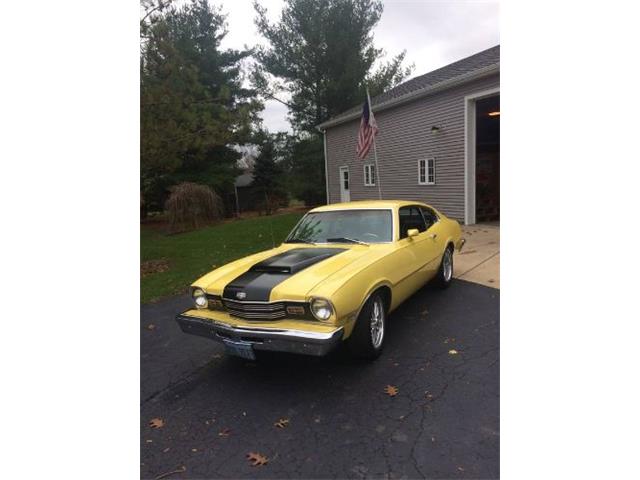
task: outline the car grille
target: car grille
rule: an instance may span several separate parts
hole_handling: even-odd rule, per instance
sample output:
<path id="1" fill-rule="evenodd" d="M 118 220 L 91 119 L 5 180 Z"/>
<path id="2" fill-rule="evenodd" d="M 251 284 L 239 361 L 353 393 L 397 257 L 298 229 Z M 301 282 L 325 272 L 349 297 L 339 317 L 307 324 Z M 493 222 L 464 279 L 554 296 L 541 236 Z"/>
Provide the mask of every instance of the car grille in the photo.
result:
<path id="1" fill-rule="evenodd" d="M 256 320 L 273 320 L 286 317 L 286 306 L 285 302 L 260 303 L 258 302 L 239 302 L 227 299 L 223 299 L 222 302 L 229 314 L 240 318 Z"/>

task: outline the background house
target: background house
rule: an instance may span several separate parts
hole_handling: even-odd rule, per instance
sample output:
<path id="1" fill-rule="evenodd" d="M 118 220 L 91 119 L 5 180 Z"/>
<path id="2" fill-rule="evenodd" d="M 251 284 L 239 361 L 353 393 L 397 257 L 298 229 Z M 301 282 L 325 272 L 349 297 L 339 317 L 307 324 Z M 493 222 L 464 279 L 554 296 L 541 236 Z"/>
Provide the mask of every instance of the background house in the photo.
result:
<path id="1" fill-rule="evenodd" d="M 449 216 L 470 225 L 480 221 L 499 220 L 499 148 L 500 96 L 499 79 L 500 47 L 496 46 L 403 83 L 370 100 L 380 132 L 376 138 L 379 168 L 375 171 L 373 147 L 364 161 L 356 158 L 356 145 L 362 107 L 358 105 L 318 126 L 324 132 L 327 202 L 331 203 L 378 198 L 378 185 L 384 199 L 412 199 L 429 203 Z"/>

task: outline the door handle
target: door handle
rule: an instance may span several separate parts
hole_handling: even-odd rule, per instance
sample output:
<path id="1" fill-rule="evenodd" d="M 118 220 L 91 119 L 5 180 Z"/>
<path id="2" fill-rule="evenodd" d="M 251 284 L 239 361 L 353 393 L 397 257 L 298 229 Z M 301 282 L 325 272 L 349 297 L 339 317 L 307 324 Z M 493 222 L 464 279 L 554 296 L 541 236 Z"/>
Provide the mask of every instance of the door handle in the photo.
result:
<path id="1" fill-rule="evenodd" d="M 437 234 L 433 233 L 435 234 L 431 234 L 429 237 L 430 239 L 435 240 L 437 238 Z"/>

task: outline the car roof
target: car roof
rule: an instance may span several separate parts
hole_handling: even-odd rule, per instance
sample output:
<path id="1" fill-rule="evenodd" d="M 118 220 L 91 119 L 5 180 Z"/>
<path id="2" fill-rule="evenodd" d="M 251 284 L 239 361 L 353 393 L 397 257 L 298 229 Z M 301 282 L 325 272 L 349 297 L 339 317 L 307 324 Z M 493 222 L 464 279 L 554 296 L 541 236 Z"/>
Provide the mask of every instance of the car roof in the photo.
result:
<path id="1" fill-rule="evenodd" d="M 386 209 L 391 208 L 393 209 L 408 205 L 426 205 L 422 202 L 402 200 L 368 200 L 364 201 L 357 201 L 331 204 L 312 209 L 310 212 L 318 212 L 353 209 Z"/>

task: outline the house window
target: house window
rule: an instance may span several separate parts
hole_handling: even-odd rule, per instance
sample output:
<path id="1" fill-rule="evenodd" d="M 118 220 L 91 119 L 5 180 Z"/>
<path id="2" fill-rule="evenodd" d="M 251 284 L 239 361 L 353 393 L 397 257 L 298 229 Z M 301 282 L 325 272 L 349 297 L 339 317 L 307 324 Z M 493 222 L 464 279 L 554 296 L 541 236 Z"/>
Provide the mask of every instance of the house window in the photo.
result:
<path id="1" fill-rule="evenodd" d="M 435 160 L 434 156 L 426 159 L 420 159 L 418 163 L 418 174 L 418 183 L 421 185 L 433 185 L 436 183 L 435 176 Z"/>
<path id="2" fill-rule="evenodd" d="M 364 165 L 364 185 L 367 186 L 375 186 L 376 182 L 375 169 L 373 164 L 366 164 L 368 165 Z"/>

